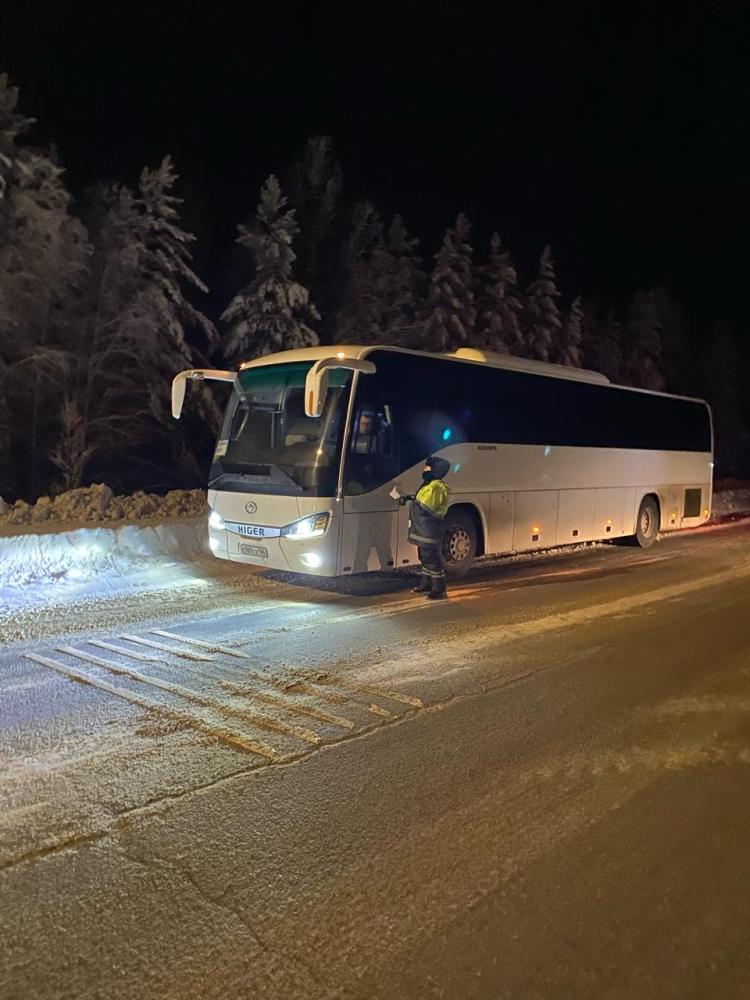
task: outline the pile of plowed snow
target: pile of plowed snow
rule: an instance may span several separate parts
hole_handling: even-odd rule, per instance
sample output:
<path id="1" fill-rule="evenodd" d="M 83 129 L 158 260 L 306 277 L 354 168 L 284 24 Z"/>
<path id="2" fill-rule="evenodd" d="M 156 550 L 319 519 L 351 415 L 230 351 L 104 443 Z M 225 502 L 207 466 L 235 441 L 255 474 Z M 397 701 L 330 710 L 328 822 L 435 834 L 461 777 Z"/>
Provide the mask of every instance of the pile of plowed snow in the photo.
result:
<path id="1" fill-rule="evenodd" d="M 27 529 L 60 530 L 64 526 L 77 526 L 91 523 L 154 520 L 162 521 L 200 516 L 206 513 L 206 495 L 204 490 L 175 490 L 161 496 L 140 491 L 130 496 L 115 496 L 108 485 L 99 484 L 65 492 L 53 498 L 43 496 L 31 505 L 20 499 L 11 507 L 0 498 L 0 534 L 17 533 L 17 529 Z"/>
<path id="2" fill-rule="evenodd" d="M 750 512 L 750 489 L 746 488 L 730 489 L 714 493 L 712 505 L 712 517 L 714 521 L 731 517 L 735 515 L 740 515 Z"/>
<path id="3" fill-rule="evenodd" d="M 207 547 L 206 492 L 174 490 L 163 497 L 142 492 L 129 496 L 115 496 L 107 485 L 97 485 L 67 492 L 52 499 L 45 496 L 32 505 L 20 501 L 12 506 L 0 502 L 0 602 L 8 607 L 55 602 L 73 597 L 113 594 L 135 588 L 160 588 L 195 578 L 199 559 L 212 559 Z"/>

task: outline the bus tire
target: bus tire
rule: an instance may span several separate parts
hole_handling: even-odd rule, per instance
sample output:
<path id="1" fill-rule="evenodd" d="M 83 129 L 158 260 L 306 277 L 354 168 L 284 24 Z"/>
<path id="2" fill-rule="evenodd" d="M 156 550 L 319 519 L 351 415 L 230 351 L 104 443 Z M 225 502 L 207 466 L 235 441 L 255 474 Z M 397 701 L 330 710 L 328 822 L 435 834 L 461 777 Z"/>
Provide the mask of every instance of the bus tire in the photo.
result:
<path id="1" fill-rule="evenodd" d="M 660 517 L 658 504 L 653 496 L 645 496 L 641 502 L 636 523 L 636 532 L 632 539 L 633 544 L 646 549 L 655 543 L 658 534 Z"/>
<path id="2" fill-rule="evenodd" d="M 478 546 L 478 534 L 475 522 L 468 512 L 461 509 L 455 508 L 447 512 L 442 542 L 442 556 L 447 576 L 453 578 L 461 577 L 468 573 L 472 566 L 476 557 Z"/>

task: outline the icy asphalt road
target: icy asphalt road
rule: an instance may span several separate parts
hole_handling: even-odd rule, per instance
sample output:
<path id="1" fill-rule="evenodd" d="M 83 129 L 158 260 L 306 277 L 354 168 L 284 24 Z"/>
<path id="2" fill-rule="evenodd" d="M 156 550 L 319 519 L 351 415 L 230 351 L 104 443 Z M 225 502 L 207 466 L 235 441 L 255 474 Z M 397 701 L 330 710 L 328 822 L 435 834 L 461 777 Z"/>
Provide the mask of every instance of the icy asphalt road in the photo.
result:
<path id="1" fill-rule="evenodd" d="M 669 538 L 648 552 L 614 547 L 485 566 L 456 589 L 450 604 L 429 605 L 403 590 L 405 581 L 362 581 L 360 595 L 308 590 L 279 580 L 221 572 L 204 582 L 116 601 L 47 610 L 8 622 L 0 663 L 0 992 L 2 1000 L 65 998 L 471 998 L 747 998 L 750 992 L 750 525 L 746 523 Z"/>

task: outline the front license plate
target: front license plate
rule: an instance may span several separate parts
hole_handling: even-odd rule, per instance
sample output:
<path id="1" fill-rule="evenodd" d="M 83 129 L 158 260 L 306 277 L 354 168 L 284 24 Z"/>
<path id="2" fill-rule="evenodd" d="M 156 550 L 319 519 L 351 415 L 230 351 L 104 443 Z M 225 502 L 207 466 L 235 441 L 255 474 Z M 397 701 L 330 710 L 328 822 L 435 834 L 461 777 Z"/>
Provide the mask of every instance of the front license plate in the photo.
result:
<path id="1" fill-rule="evenodd" d="M 267 559 L 269 555 L 268 549 L 266 547 L 244 544 L 240 544 L 239 549 L 241 554 L 253 557 Z"/>

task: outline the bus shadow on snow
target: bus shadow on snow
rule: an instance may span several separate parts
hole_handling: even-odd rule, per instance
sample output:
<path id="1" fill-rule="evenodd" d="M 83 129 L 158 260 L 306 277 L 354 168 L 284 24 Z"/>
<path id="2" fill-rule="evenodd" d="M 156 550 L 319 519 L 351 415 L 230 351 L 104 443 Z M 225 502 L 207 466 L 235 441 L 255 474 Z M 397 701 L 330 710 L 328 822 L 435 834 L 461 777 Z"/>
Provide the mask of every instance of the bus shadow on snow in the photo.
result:
<path id="1" fill-rule="evenodd" d="M 449 582 L 449 589 L 469 588 L 478 584 L 511 583 L 515 586 L 529 587 L 561 582 L 568 576 L 582 581 L 625 573 L 635 569 L 635 563 L 628 560 L 613 562 L 617 552 L 623 553 L 623 546 L 614 541 L 588 543 L 584 546 L 559 547 L 505 556 L 491 556 L 480 558 L 470 572 L 462 577 Z M 360 598 L 400 593 L 411 589 L 419 579 L 418 566 L 389 572 L 373 572 L 333 578 L 315 577 L 277 570 L 266 570 L 259 574 L 263 579 L 309 591 L 334 594 L 343 597 Z M 632 555 L 643 554 L 643 550 L 631 549 Z"/>

